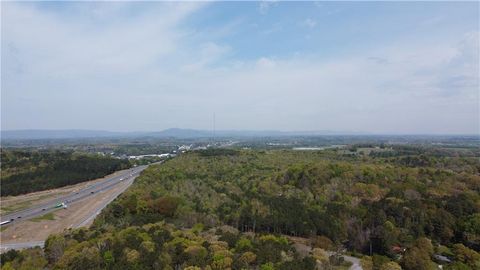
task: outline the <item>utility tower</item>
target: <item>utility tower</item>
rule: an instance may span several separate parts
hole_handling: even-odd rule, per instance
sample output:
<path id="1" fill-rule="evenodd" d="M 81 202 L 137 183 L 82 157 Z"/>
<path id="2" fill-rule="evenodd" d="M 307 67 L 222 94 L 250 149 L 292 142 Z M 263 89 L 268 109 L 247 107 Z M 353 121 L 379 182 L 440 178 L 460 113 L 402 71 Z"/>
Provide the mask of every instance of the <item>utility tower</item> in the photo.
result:
<path id="1" fill-rule="evenodd" d="M 216 116 L 214 111 L 213 116 L 213 145 L 215 145 L 216 128 Z"/>

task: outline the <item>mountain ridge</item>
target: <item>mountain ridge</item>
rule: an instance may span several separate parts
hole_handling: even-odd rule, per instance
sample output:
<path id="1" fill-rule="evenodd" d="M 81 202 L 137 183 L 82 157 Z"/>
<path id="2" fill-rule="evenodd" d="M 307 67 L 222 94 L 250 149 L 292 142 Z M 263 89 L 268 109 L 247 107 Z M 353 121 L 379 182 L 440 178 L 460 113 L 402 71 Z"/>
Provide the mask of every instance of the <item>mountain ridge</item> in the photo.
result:
<path id="1" fill-rule="evenodd" d="M 87 138 L 127 137 L 167 137 L 188 138 L 223 137 L 269 137 L 292 136 L 307 136 L 330 135 L 367 135 L 367 133 L 357 132 L 320 131 L 290 131 L 268 130 L 218 130 L 214 132 L 208 130 L 176 128 L 170 128 L 165 130 L 155 131 L 135 131 L 127 132 L 100 130 L 78 129 L 32 129 L 10 130 L 1 130 L 1 140 L 17 140 L 40 139 L 64 139 Z"/>

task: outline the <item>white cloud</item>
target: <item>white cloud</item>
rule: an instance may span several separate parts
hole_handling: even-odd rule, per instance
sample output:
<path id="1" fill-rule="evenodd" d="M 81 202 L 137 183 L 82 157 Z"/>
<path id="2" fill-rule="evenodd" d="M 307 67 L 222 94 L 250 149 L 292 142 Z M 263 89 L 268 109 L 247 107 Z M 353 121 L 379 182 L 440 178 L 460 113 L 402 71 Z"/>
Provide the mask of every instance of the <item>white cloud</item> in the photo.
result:
<path id="1" fill-rule="evenodd" d="M 261 1 L 259 2 L 259 6 L 258 8 L 260 13 L 262 14 L 266 14 L 269 10 L 270 8 L 276 4 L 277 4 L 277 1 L 273 1 L 274 0 L 270 1 Z"/>
<path id="2" fill-rule="evenodd" d="M 313 19 L 309 18 L 305 19 L 302 23 L 302 25 L 307 27 L 312 28 L 316 27 L 317 23 L 317 21 Z"/>
<path id="3" fill-rule="evenodd" d="M 201 45 L 198 52 L 192 57 L 196 59 L 190 59 L 189 63 L 182 67 L 181 69 L 185 71 L 194 71 L 206 68 L 210 65 L 215 63 L 216 61 L 220 59 L 229 52 L 231 48 L 229 46 L 221 45 L 217 44 L 213 42 L 208 42 Z"/>
<path id="4" fill-rule="evenodd" d="M 271 68 L 276 66 L 276 62 L 275 61 L 271 59 L 266 57 L 261 57 L 263 58 L 258 59 L 256 63 L 257 67 L 262 68 Z"/>
<path id="5" fill-rule="evenodd" d="M 183 88 L 198 91 L 206 98 L 194 101 L 191 105 L 206 111 L 216 109 L 219 125 L 228 128 L 285 129 L 304 130 L 308 129 L 363 130 L 382 133 L 454 133 L 458 132 L 475 133 L 478 129 L 478 81 L 471 85 L 458 86 L 448 90 L 452 92 L 447 98 L 438 86 L 448 73 L 457 72 L 451 64 L 456 61 L 452 54 L 458 47 L 443 46 L 431 51 L 432 44 L 412 44 L 410 48 L 404 44 L 382 50 L 369 51 L 366 55 L 376 53 L 389 59 L 379 64 L 362 56 L 337 59 L 326 62 L 316 61 L 314 56 L 290 59 L 282 59 L 259 58 L 254 65 L 244 65 L 238 68 L 215 70 L 203 70 L 190 75 Z M 244 122 L 248 122 L 247 126 L 240 125 Z M 203 85 L 200 88 L 192 85 Z"/>
<path id="6" fill-rule="evenodd" d="M 144 12 L 133 21 L 107 21 L 99 25 L 96 20 L 88 21 L 72 18 L 66 19 L 39 10 L 29 5 L 8 3 L 5 7 L 4 23 L 9 26 L 3 28 L 2 42 L 8 44 L 10 48 L 18 51 L 24 58 L 19 60 L 27 63 L 33 70 L 48 73 L 61 74 L 94 73 L 106 70 L 110 72 L 128 72 L 142 68 L 157 61 L 178 49 L 178 42 L 182 34 L 179 30 L 174 28 L 181 20 L 198 8 L 197 4 L 185 3 L 169 7 L 159 6 Z M 95 16 L 101 16 L 99 12 L 95 12 Z M 92 10 L 97 10 L 93 4 Z"/>
<path id="7" fill-rule="evenodd" d="M 353 55 L 326 60 L 304 53 L 291 58 L 278 56 L 253 59 L 228 58 L 236 53 L 235 45 L 214 41 L 208 33 L 202 33 L 203 39 L 182 24 L 186 18 L 203 6 L 189 3 L 160 3 L 134 14 L 131 20 L 117 20 L 117 15 L 130 9 L 128 5 L 108 8 L 92 4 L 83 12 L 94 17 L 84 21 L 85 16 L 65 18 L 22 3 L 2 3 L 2 128 L 82 128 L 120 130 L 156 130 L 172 127 L 205 128 L 210 126 L 212 111 L 217 112 L 218 127 L 222 129 L 357 130 L 374 132 L 431 133 L 478 132 L 478 32 L 468 33 L 461 39 L 446 36 L 444 42 L 395 41 L 391 47 L 372 48 Z"/>

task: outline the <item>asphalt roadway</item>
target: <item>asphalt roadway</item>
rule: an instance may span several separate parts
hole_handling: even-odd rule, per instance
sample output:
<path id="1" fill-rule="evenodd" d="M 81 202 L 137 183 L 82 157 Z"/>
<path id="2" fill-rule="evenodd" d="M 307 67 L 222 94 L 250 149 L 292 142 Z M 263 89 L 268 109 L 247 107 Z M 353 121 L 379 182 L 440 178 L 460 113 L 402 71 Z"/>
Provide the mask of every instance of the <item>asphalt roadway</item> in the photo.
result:
<path id="1" fill-rule="evenodd" d="M 84 226 L 93 220 L 99 213 L 105 207 L 127 188 L 132 184 L 134 180 L 148 165 L 143 165 L 125 171 L 118 175 L 106 178 L 103 180 L 59 198 L 53 199 L 47 202 L 36 205 L 35 206 L 0 217 L 1 222 L 6 221 L 10 221 L 9 223 L 1 226 L 8 226 L 14 223 L 30 219 L 35 217 L 44 215 L 59 208 L 57 205 L 60 203 L 64 203 L 67 205 L 78 203 L 84 199 L 115 187 L 119 184 L 126 182 L 126 185 L 119 191 L 114 194 L 104 203 L 99 207 L 92 209 L 92 214 L 82 222 L 73 227 L 79 227 Z M 44 243 L 43 241 L 34 241 L 30 242 L 5 244 L 0 244 L 0 254 L 10 249 L 20 249 L 38 246 L 43 247 Z"/>
<path id="2" fill-rule="evenodd" d="M 69 194 L 62 197 L 53 199 L 47 202 L 42 203 L 29 208 L 5 215 L 0 217 L 0 222 L 9 221 L 8 223 L 1 226 L 8 226 L 14 223 L 40 216 L 58 209 L 58 204 L 65 203 L 67 206 L 73 204 L 96 194 L 110 189 L 114 187 L 118 184 L 124 181 L 130 183 L 125 187 L 128 187 L 133 181 L 148 165 L 140 166 L 129 169 L 115 176 L 109 177 L 103 180 L 79 190 L 72 192 Z M 110 198 L 108 203 L 102 204 L 102 208 L 98 209 L 93 209 L 93 217 L 112 200 L 117 196 Z M 84 223 L 88 223 L 88 219 Z"/>

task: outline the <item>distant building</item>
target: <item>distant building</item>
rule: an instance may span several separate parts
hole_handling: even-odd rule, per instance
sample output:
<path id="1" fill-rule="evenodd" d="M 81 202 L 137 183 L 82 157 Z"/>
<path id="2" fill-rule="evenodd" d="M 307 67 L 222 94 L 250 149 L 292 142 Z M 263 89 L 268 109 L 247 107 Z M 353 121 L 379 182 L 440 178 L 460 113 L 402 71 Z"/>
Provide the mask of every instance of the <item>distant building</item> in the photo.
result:
<path id="1" fill-rule="evenodd" d="M 167 158 L 171 156 L 172 156 L 172 154 L 166 153 L 164 154 L 154 154 L 140 155 L 136 156 L 132 155 L 133 156 L 128 156 L 129 159 L 137 159 L 137 160 L 148 157 L 152 157 Z"/>
<path id="2" fill-rule="evenodd" d="M 179 151 L 183 151 L 190 150 L 191 149 L 191 145 L 183 145 L 178 148 Z"/>

